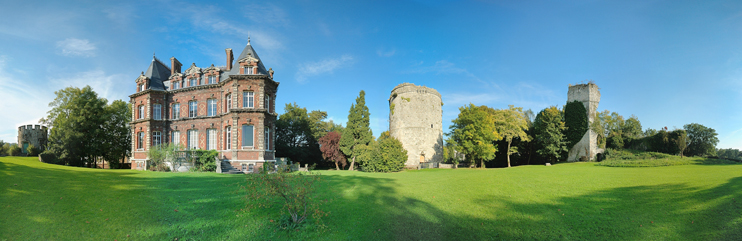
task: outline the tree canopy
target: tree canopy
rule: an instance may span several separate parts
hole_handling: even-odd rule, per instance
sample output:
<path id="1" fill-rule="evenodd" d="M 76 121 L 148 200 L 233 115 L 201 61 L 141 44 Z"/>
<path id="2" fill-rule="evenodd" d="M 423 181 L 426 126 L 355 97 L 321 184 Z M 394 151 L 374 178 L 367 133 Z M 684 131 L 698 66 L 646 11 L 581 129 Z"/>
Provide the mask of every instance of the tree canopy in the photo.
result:
<path id="1" fill-rule="evenodd" d="M 48 105 L 52 108 L 47 112 L 47 116 L 39 121 L 50 127 L 50 132 L 47 145 L 50 152 L 55 154 L 63 164 L 75 166 L 91 166 L 99 157 L 110 162 L 112 166 L 116 165 L 121 158 L 130 155 L 131 138 L 128 125 L 131 117 L 129 105 L 125 102 L 118 100 L 107 106 L 107 99 L 98 97 L 91 87 L 87 86 L 83 88 L 69 87 L 55 92 L 57 98 Z"/>
<path id="2" fill-rule="evenodd" d="M 313 122 L 306 108 L 299 107 L 296 103 L 287 103 L 284 109 L 285 113 L 281 114 L 276 122 L 276 153 L 281 156 L 286 157 L 295 162 L 308 163 L 316 163 L 321 160 L 321 152 L 319 148 L 319 144 L 312 130 Z"/>
<path id="3" fill-rule="evenodd" d="M 567 141 L 563 133 L 566 128 L 565 124 L 562 119 L 562 115 L 560 110 L 553 106 L 539 112 L 534 122 L 534 126 L 535 138 L 538 142 L 541 148 L 537 150 L 538 153 L 550 159 L 554 162 L 558 161 L 562 154 L 567 151 Z"/>
<path id="4" fill-rule="evenodd" d="M 494 142 L 503 138 L 497 131 L 491 109 L 486 106 L 477 106 L 471 104 L 459 108 L 460 112 L 457 118 L 452 121 L 451 130 L 451 139 L 457 143 L 458 151 L 465 154 L 469 160 L 475 161 L 480 160 L 480 167 L 484 168 L 484 161 L 494 159 L 497 148 Z"/>
<path id="5" fill-rule="evenodd" d="M 347 163 L 345 156 L 340 149 L 339 143 L 341 138 L 341 134 L 336 131 L 331 131 L 319 139 L 320 149 L 322 153 L 322 156 L 325 160 L 332 161 L 335 163 L 336 170 L 340 170 L 339 164 L 342 164 L 342 168 L 344 169 Z"/>
<path id="6" fill-rule="evenodd" d="M 511 146 L 514 139 L 519 139 L 522 141 L 530 141 L 530 138 L 526 132 L 529 127 L 529 122 L 523 112 L 522 107 L 515 107 L 511 104 L 508 109 L 500 110 L 491 110 L 493 117 L 496 132 L 500 134 L 507 144 L 507 161 L 508 167 L 511 167 L 510 156 L 512 154 L 518 153 L 517 147 Z"/>
<path id="7" fill-rule="evenodd" d="M 715 155 L 716 147 L 719 141 L 715 130 L 696 123 L 692 123 L 684 125 L 684 129 L 686 130 L 688 137 L 689 144 L 686 151 L 689 156 L 704 156 Z"/>

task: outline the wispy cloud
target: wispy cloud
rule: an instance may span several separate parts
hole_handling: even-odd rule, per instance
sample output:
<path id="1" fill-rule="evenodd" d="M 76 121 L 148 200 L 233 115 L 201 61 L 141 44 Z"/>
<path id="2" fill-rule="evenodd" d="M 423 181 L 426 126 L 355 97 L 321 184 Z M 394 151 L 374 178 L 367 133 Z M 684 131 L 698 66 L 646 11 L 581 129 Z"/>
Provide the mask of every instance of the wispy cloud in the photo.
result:
<path id="1" fill-rule="evenodd" d="M 125 94 L 130 93 L 121 90 L 120 86 L 127 86 L 127 80 L 130 81 L 126 75 L 117 74 L 111 75 L 107 75 L 103 70 L 93 70 L 89 71 L 65 75 L 67 77 L 52 79 L 51 83 L 56 83 L 50 86 L 56 90 L 68 87 L 73 87 L 82 88 L 88 85 L 101 97 L 106 98 L 110 102 L 114 100 L 121 99 L 125 100 L 129 97 Z"/>
<path id="2" fill-rule="evenodd" d="M 87 39 L 68 38 L 57 42 L 57 47 L 62 55 L 69 56 L 94 57 L 95 55 L 96 46 Z"/>
<path id="3" fill-rule="evenodd" d="M 245 6 L 245 15 L 252 21 L 256 23 L 269 24 L 279 26 L 287 26 L 290 22 L 288 16 L 284 10 L 271 3 L 253 3 Z"/>
<path id="4" fill-rule="evenodd" d="M 47 105 L 51 99 L 48 98 L 49 94 L 44 88 L 28 85 L 26 81 L 21 81 L 24 77 L 14 75 L 6 70 L 6 64 L 9 58 L 5 56 L 0 56 L 0 96 L 2 96 L 2 101 L 0 101 L 0 110 L 6 110 L 5 113 L 0 114 L 0 124 L 3 128 L 0 132 L 0 140 L 7 142 L 16 142 L 17 133 L 15 127 L 26 124 L 32 124 L 37 123 L 39 119 L 45 115 Z"/>
<path id="5" fill-rule="evenodd" d="M 349 65 L 353 62 L 354 58 L 349 55 L 344 55 L 338 58 L 327 59 L 316 62 L 305 63 L 300 65 L 297 73 L 296 78 L 298 82 L 304 82 L 310 77 L 320 75 L 320 74 L 331 73 L 335 70 Z"/>
<path id="6" fill-rule="evenodd" d="M 428 73 L 443 74 L 460 74 L 466 76 L 487 86 L 490 85 L 466 69 L 458 67 L 453 63 L 446 60 L 438 60 L 434 65 L 430 66 L 424 66 L 422 61 L 411 69 L 402 73 L 411 74 L 424 74 Z"/>
<path id="7" fill-rule="evenodd" d="M 208 31 L 219 34 L 235 36 L 245 40 L 246 41 L 249 35 L 255 43 L 259 43 L 262 48 L 273 50 L 282 49 L 283 45 L 273 34 L 269 34 L 268 32 L 257 27 L 249 28 L 242 24 L 233 22 L 228 19 L 221 17 L 223 12 L 222 10 L 214 6 L 208 6 L 190 5 L 177 12 L 177 17 L 184 16 L 188 16 L 193 26 L 199 29 Z"/>
<path id="8" fill-rule="evenodd" d="M 394 49 L 387 51 L 380 49 L 377 50 L 377 55 L 381 57 L 390 57 L 395 55 L 396 51 L 395 49 Z"/>

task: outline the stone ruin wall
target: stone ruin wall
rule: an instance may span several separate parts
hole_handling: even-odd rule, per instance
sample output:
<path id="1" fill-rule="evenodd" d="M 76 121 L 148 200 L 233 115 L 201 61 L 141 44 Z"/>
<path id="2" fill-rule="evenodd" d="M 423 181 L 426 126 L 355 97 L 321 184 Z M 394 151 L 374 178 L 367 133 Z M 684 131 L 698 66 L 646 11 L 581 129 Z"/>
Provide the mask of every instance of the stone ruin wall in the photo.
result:
<path id="1" fill-rule="evenodd" d="M 392 91 L 389 100 L 390 107 L 389 122 L 389 131 L 391 136 L 399 140 L 408 153 L 408 159 L 405 165 L 408 167 L 417 167 L 420 163 L 420 156 L 424 156 L 425 162 L 435 162 L 439 163 L 443 161 L 442 102 L 441 95 L 434 89 L 423 86 L 419 86 L 409 83 L 404 83 L 395 87 Z"/>
<path id="2" fill-rule="evenodd" d="M 568 92 L 568 98 L 567 103 L 575 101 L 582 102 L 587 112 L 589 124 L 593 122 L 595 117 L 600 99 L 600 92 L 598 86 L 592 82 L 587 84 L 582 84 L 570 86 Z M 597 146 L 597 133 L 589 129 L 578 143 L 569 150 L 567 161 L 572 162 L 579 161 L 581 156 L 587 156 L 589 160 L 595 160 L 595 155 L 604 151 Z"/>
<path id="3" fill-rule="evenodd" d="M 47 127 L 39 125 L 24 125 L 18 127 L 18 138 L 17 143 L 19 147 L 23 148 L 23 143 L 27 142 L 32 145 L 33 145 L 42 151 L 46 149 L 48 134 Z M 25 153 L 26 153 L 26 150 L 21 150 Z"/>

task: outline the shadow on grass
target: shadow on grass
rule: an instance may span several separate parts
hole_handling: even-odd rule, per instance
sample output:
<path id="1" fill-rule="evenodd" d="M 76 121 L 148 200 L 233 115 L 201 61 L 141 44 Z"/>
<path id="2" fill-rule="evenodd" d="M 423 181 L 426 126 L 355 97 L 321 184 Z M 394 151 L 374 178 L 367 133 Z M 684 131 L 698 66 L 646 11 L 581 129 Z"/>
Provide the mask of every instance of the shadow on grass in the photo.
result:
<path id="1" fill-rule="evenodd" d="M 742 205 L 738 202 L 742 196 L 742 177 L 733 178 L 723 185 L 708 189 L 702 189 L 685 185 L 663 185 L 626 187 L 594 192 L 584 195 L 558 198 L 552 203 L 546 203 L 534 197 L 530 202 L 508 196 L 479 195 L 480 199 L 474 200 L 471 210 L 480 210 L 488 215 L 474 215 L 449 212 L 432 203 L 436 201 L 410 198 L 394 190 L 395 182 L 390 179 L 349 176 L 331 176 L 325 178 L 329 185 L 339 190 L 360 189 L 356 195 L 341 197 L 333 209 L 332 223 L 346 226 L 335 229 L 340 233 L 346 233 L 336 239 L 369 240 L 530 240 L 718 240 L 736 240 L 742 238 Z"/>
<path id="2" fill-rule="evenodd" d="M 479 194 L 468 204 L 439 197 L 412 198 L 410 194 L 397 192 L 400 183 L 383 175 L 323 175 L 323 182 L 317 186 L 318 198 L 332 201 L 322 208 L 330 213 L 324 220 L 329 229 L 325 231 L 307 230 L 295 233 L 279 231 L 267 220 L 276 216 L 277 208 L 248 212 L 239 211 L 245 204 L 239 186 L 245 183 L 243 175 L 189 174 L 162 174 L 131 171 L 89 169 L 79 170 L 10 163 L 0 160 L 0 228 L 0 239 L 59 240 L 84 239 L 112 239 L 125 240 L 128 233 L 131 240 L 263 240 L 267 239 L 326 240 L 514 240 L 524 239 L 545 240 L 713 240 L 732 240 L 742 238 L 742 205 L 738 204 L 742 196 L 742 177 L 733 178 L 724 184 L 706 189 L 679 184 L 614 188 L 575 196 L 559 197 L 548 203 L 538 197 L 515 193 L 511 196 Z M 468 205 L 469 212 L 453 212 L 441 207 Z M 420 188 L 430 189 L 429 184 L 419 184 Z"/>
<path id="3" fill-rule="evenodd" d="M 0 159 L 0 224 L 0 239 L 56 240 L 95 239 L 170 240 L 174 238 L 209 239 L 238 239 L 246 234 L 234 231 L 245 224 L 235 223 L 237 209 L 245 205 L 236 192 L 238 183 L 244 179 L 236 176 L 199 174 L 166 174 L 124 170 L 108 170 L 54 166 L 54 165 L 7 161 Z"/>

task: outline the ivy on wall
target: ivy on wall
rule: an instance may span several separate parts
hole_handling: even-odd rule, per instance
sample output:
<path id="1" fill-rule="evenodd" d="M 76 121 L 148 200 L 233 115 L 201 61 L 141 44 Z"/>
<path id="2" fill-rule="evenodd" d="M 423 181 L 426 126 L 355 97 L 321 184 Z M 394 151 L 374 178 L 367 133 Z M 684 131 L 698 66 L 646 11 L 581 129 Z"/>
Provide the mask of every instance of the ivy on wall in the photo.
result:
<path id="1" fill-rule="evenodd" d="M 567 139 L 567 146 L 568 150 L 572 148 L 575 144 L 577 144 L 588 130 L 588 122 L 587 111 L 582 103 L 578 101 L 568 102 L 564 109 L 565 125 L 567 128 L 565 132 L 565 135 Z"/>

